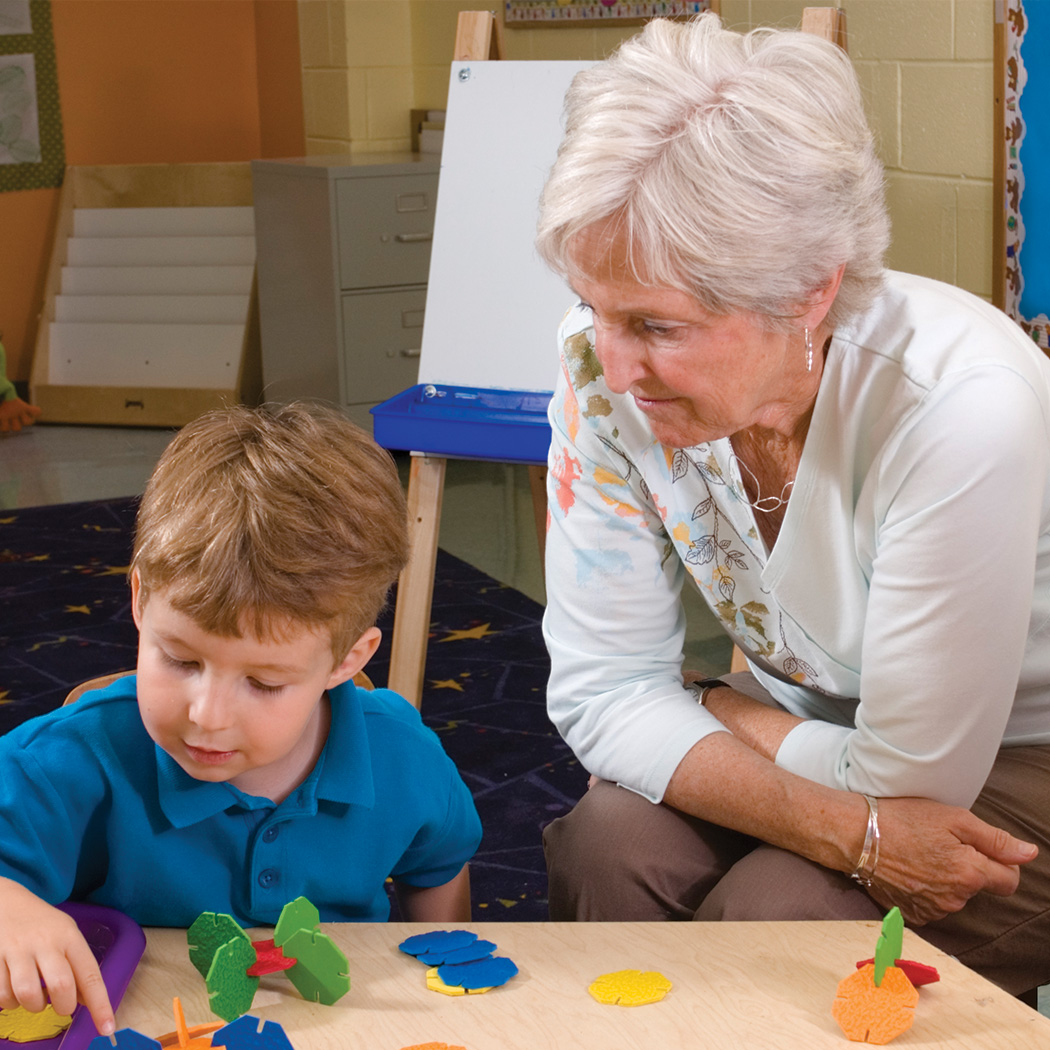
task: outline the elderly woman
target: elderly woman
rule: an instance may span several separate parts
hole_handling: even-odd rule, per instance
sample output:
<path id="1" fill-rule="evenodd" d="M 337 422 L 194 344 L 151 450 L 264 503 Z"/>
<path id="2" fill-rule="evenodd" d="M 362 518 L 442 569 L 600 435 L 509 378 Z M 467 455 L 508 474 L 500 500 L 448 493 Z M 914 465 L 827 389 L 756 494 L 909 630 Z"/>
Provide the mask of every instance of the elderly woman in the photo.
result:
<path id="1" fill-rule="evenodd" d="M 894 903 L 925 937 L 1017 995 L 1050 979 L 1050 363 L 1009 319 L 972 295 L 933 281 L 882 269 L 889 235 L 880 168 L 849 59 L 838 48 L 806 33 L 759 31 L 740 37 L 708 15 L 688 24 L 655 21 L 611 58 L 578 75 L 566 99 L 567 133 L 543 195 L 538 248 L 581 299 L 561 327 L 563 375 L 553 400 L 546 634 L 552 661 L 549 714 L 593 778 L 579 805 L 545 832 L 553 919 L 877 919 Z M 750 664 L 750 673 L 683 686 L 683 586 L 696 586 Z"/>

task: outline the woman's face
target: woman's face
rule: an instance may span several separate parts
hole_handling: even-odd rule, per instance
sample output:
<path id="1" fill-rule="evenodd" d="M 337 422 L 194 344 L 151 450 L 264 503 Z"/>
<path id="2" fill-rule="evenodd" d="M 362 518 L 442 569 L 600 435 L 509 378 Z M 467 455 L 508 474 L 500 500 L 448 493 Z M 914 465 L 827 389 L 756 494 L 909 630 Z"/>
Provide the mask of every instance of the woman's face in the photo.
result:
<path id="1" fill-rule="evenodd" d="M 608 227 L 600 224 L 581 233 L 574 244 L 574 258 L 586 277 L 573 280 L 573 288 L 593 314 L 596 352 L 611 391 L 630 395 L 648 420 L 658 442 L 675 447 L 688 447 L 756 427 L 789 434 L 812 403 L 819 377 L 819 364 L 808 373 L 803 334 L 770 332 L 752 315 L 713 316 L 683 291 L 640 284 L 630 273 L 623 238 L 609 234 Z"/>

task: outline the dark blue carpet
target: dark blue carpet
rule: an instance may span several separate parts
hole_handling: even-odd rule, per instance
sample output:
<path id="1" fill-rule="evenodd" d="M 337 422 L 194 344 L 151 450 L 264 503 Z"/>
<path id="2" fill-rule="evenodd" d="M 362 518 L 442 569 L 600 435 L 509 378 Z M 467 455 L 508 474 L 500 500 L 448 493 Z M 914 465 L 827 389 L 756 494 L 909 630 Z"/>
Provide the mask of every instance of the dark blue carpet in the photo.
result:
<path id="1" fill-rule="evenodd" d="M 471 869 L 476 920 L 541 921 L 546 918 L 546 878 L 540 842 L 541 827 L 572 806 L 585 788 L 586 775 L 546 718 L 544 699 L 549 665 L 540 630 L 541 606 L 441 550 L 438 557 L 422 710 L 425 722 L 437 731 L 473 793 L 486 833 Z M 136 634 L 131 618 L 126 573 L 130 557 L 135 501 L 124 500 L 61 505 L 0 512 L 0 732 L 60 705 L 70 688 L 89 678 L 135 666 Z M 378 687 L 387 682 L 392 605 L 380 620 L 385 642 L 367 670 Z"/>

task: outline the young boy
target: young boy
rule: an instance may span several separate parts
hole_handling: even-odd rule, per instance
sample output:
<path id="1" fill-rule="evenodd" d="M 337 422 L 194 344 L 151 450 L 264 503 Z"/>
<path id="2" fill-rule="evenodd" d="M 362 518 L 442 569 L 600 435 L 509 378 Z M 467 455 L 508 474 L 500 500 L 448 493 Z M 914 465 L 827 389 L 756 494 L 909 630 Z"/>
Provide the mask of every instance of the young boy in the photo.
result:
<path id="1" fill-rule="evenodd" d="M 228 912 L 244 926 L 273 926 L 285 902 L 305 894 L 326 921 L 385 920 L 390 913 L 383 882 L 392 875 L 404 919 L 453 923 L 471 918 L 467 864 L 480 842 L 481 828 L 470 794 L 440 744 L 410 704 L 390 691 L 357 689 L 351 680 L 374 653 L 381 637 L 374 621 L 407 557 L 406 508 L 394 463 L 367 435 L 334 412 L 296 406 L 214 411 L 181 430 L 161 457 L 139 509 L 130 579 L 133 618 L 139 630 L 138 672 L 0 737 L 0 1006 L 41 1010 L 48 996 L 58 1013 L 71 1013 L 79 996 L 103 1035 L 114 1031 L 114 1017 L 93 954 L 69 918 L 52 906 L 70 898 L 116 907 L 144 925 L 189 926 L 202 911 Z"/>

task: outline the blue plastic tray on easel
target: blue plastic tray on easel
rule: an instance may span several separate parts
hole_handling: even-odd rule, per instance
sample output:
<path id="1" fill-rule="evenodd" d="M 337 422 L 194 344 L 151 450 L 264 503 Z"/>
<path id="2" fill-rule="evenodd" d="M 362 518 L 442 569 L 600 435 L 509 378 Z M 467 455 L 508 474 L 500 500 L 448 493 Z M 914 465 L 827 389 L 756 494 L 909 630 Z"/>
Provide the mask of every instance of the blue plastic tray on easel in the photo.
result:
<path id="1" fill-rule="evenodd" d="M 546 464 L 552 435 L 546 414 L 552 393 L 419 384 L 372 408 L 375 440 L 384 448 L 414 451 L 445 457 Z"/>

